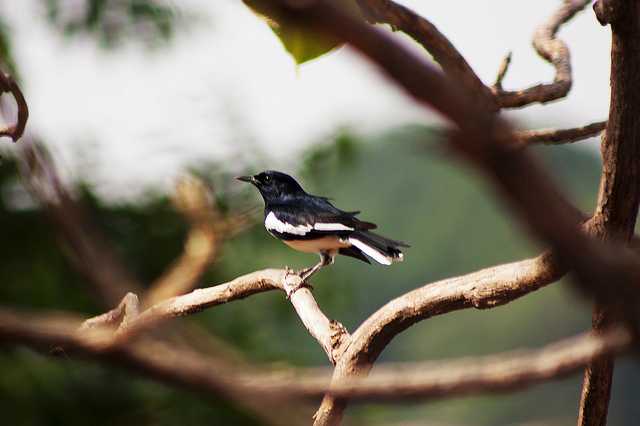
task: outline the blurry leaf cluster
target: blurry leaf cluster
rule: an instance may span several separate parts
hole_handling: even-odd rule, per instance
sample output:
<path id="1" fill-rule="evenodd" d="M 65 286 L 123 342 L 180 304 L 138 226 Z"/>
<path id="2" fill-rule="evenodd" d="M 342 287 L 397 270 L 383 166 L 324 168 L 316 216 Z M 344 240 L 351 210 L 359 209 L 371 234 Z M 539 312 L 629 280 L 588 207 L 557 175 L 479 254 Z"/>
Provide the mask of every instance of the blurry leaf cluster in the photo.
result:
<path id="1" fill-rule="evenodd" d="M 71 36 L 81 34 L 87 34 L 96 38 L 103 47 L 109 48 L 114 47 L 129 39 L 141 40 L 152 46 L 159 45 L 170 40 L 178 23 L 180 14 L 178 9 L 159 0 L 43 0 L 46 6 L 48 20 L 65 34 Z"/>
<path id="2" fill-rule="evenodd" d="M 16 65 L 14 60 L 11 42 L 11 38 L 9 28 L 5 21 L 0 17 L 0 67 L 3 72 L 7 72 L 16 77 Z"/>

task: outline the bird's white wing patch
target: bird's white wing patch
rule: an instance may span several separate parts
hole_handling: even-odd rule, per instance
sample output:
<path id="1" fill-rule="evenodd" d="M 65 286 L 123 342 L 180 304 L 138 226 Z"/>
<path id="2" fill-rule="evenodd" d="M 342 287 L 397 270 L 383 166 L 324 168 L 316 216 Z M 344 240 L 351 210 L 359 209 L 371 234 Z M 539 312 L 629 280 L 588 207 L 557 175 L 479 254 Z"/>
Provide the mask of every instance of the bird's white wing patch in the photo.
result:
<path id="1" fill-rule="evenodd" d="M 353 228 L 340 223 L 315 223 L 314 225 L 314 229 L 320 231 L 352 231 L 355 229 Z"/>
<path id="2" fill-rule="evenodd" d="M 374 248 L 355 238 L 349 238 L 348 241 L 353 245 L 359 249 L 364 253 L 369 256 L 375 260 L 379 263 L 385 265 L 392 265 L 392 259 Z"/>
<path id="3" fill-rule="evenodd" d="M 265 219 L 265 228 L 270 231 L 275 231 L 280 233 L 284 233 L 303 236 L 313 229 L 313 225 L 293 225 L 283 221 L 279 220 L 273 212 L 270 212 Z"/>

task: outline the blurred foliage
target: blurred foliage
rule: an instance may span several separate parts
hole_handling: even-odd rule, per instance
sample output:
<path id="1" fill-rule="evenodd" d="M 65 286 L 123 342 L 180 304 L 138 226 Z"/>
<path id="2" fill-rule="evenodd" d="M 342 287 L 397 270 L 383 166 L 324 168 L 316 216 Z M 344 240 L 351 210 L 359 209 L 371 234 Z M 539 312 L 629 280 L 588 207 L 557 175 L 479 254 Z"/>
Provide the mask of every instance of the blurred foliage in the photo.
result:
<path id="1" fill-rule="evenodd" d="M 285 48 L 293 58 L 298 65 L 317 58 L 341 46 L 343 44 L 335 39 L 292 23 L 279 20 L 270 13 L 269 8 L 264 6 L 261 0 L 242 0 L 245 4 L 267 23 L 280 40 Z M 359 8 L 354 0 L 339 0 L 334 3 L 352 15 L 356 16 L 360 16 Z"/>
<path id="2" fill-rule="evenodd" d="M 0 63 L 3 72 L 7 72 L 16 77 L 16 66 L 14 58 L 11 44 L 11 40 L 9 28 L 5 21 L 0 17 Z"/>
<path id="3" fill-rule="evenodd" d="M 343 130 L 330 143 L 307 152 L 299 174 L 309 192 L 330 196 L 342 209 L 363 211 L 362 219 L 378 222 L 381 233 L 412 243 L 404 263 L 387 268 L 342 257 L 314 278 L 316 298 L 329 317 L 339 319 L 351 330 L 383 303 L 421 284 L 534 254 L 540 249 L 526 238 L 480 178 L 442 156 L 435 132 L 421 127 L 404 127 L 373 137 L 360 137 Z M 148 381 L 126 371 L 61 357 L 54 358 L 22 348 L 0 349 L 0 407 L 5 425 L 260 424 L 256 419 L 223 401 Z M 525 346 L 537 346 L 588 328 L 591 309 L 565 284 L 555 284 L 505 306 L 483 311 L 468 310 L 432 318 L 417 324 L 395 339 L 383 354 L 381 361 L 421 360 L 484 354 Z M 106 309 L 92 295 L 91 286 L 71 269 L 51 225 L 30 199 L 17 178 L 13 161 L 7 160 L 0 165 L 0 220 L 3 243 L 0 247 L 0 299 L 4 305 L 33 309 L 73 310 L 88 316 Z M 499 425 L 543 422 L 550 425 L 574 423 L 580 390 L 581 375 L 510 395 L 486 396 L 408 405 L 355 405 L 348 412 L 366 424 L 379 425 L 402 421 L 467 425 Z M 272 292 L 216 307 L 180 321 L 194 321 L 236 347 L 251 361 L 300 365 L 326 365 L 325 357 L 314 340 L 310 338 L 282 294 Z M 134 272 L 143 282 L 151 282 L 181 251 L 187 227 L 162 194 L 152 194 L 135 203 L 110 204 L 98 198 L 86 184 L 78 191 L 99 225 Z M 295 252 L 268 235 L 260 224 L 227 243 L 222 254 L 202 279 L 202 287 L 223 282 L 242 274 L 265 267 L 305 267 L 316 261 L 314 256 Z M 539 151 L 558 181 L 581 208 L 588 212 L 594 205 L 600 169 L 593 155 L 572 147 L 544 148 Z M 617 366 L 609 425 L 632 425 L 640 415 L 637 386 L 640 376 L 638 366 L 628 361 Z M 230 210 L 249 204 L 262 205 L 253 189 L 235 181 L 224 170 L 200 169 L 199 174 L 210 180 Z"/>
<path id="4" fill-rule="evenodd" d="M 69 36 L 80 34 L 88 34 L 97 38 L 103 47 L 113 47 L 119 45 L 124 39 L 141 39 L 150 45 L 157 45 L 169 40 L 173 34 L 179 11 L 174 7 L 157 0 L 82 0 L 78 1 L 62 0 L 43 0 L 46 5 L 48 18 L 50 22 Z"/>

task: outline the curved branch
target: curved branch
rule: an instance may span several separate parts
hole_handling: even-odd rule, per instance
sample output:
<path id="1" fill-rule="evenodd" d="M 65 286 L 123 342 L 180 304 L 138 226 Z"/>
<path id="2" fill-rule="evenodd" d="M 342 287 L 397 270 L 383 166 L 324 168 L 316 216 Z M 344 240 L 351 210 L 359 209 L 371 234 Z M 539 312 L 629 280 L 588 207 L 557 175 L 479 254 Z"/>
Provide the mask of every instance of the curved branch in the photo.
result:
<path id="1" fill-rule="evenodd" d="M 220 223 L 224 221 L 218 214 L 212 203 L 212 195 L 203 182 L 193 176 L 182 178 L 178 183 L 172 199 L 174 205 L 190 223 L 191 227 L 181 255 L 169 268 L 166 272 L 153 283 L 147 291 L 144 298 L 144 305 L 149 306 L 168 298 L 190 291 L 215 258 L 219 250 L 223 234 Z"/>
<path id="2" fill-rule="evenodd" d="M 353 333 L 349 344 L 336 366 L 333 377 L 333 382 L 339 382 L 348 377 L 367 375 L 376 359 L 395 336 L 418 321 L 457 310 L 468 308 L 487 309 L 505 304 L 551 283 L 557 280 L 564 274 L 564 270 L 557 264 L 549 252 L 534 258 L 488 268 L 466 275 L 428 284 L 389 302 L 372 315 Z M 328 395 L 323 401 L 316 415 L 316 425 L 337 424 L 346 405 L 345 401 Z"/>
<path id="3" fill-rule="evenodd" d="M 0 136 L 9 136 L 15 143 L 23 135 L 29 116 L 29 109 L 23 94 L 20 88 L 13 77 L 0 71 L 0 94 L 5 93 L 11 93 L 17 105 L 17 118 L 16 123 L 0 129 Z"/>
<path id="4" fill-rule="evenodd" d="M 514 91 L 505 91 L 499 86 L 493 88 L 498 104 L 502 108 L 518 108 L 534 103 L 545 103 L 565 97 L 571 88 L 572 84 L 572 72 L 569 48 L 565 42 L 555 36 L 561 26 L 592 2 L 589 0 L 564 0 L 562 6 L 543 24 L 536 29 L 533 38 L 533 46 L 539 55 L 554 66 L 556 74 L 553 82 L 533 86 L 525 89 Z"/>
<path id="5" fill-rule="evenodd" d="M 410 398 L 434 398 L 457 395 L 466 395 L 474 393 L 501 392 L 523 388 L 532 384 L 563 377 L 580 370 L 583 365 L 606 356 L 612 356 L 629 348 L 632 343 L 632 334 L 624 328 L 614 328 L 599 335 L 586 333 L 551 344 L 536 350 L 514 352 L 459 360 L 408 364 L 395 367 L 381 366 L 369 377 L 352 377 L 345 381 L 333 383 L 328 391 L 331 396 L 361 399 L 390 400 L 406 400 Z M 314 388 L 310 395 L 315 396 Z M 300 383 L 306 383 L 303 377 Z"/>
<path id="6" fill-rule="evenodd" d="M 441 66 L 444 72 L 463 84 L 468 92 L 481 97 L 482 101 L 493 109 L 497 110 L 496 102 L 491 91 L 481 80 L 463 56 L 446 36 L 438 30 L 438 28 L 425 18 L 419 15 L 407 7 L 396 3 L 392 0 L 357 0 L 360 7 L 366 19 L 371 23 L 389 24 L 394 30 L 400 30 L 411 37 L 426 49 Z"/>

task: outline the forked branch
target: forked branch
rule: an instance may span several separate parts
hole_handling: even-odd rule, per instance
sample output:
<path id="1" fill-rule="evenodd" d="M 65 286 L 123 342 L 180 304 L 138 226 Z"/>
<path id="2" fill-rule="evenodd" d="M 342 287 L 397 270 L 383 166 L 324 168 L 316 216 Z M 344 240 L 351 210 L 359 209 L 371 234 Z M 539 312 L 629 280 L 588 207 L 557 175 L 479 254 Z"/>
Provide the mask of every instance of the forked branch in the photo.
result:
<path id="1" fill-rule="evenodd" d="M 339 322 L 327 318 L 317 304 L 310 290 L 304 287 L 297 288 L 300 283 L 300 278 L 287 270 L 266 269 L 243 276 L 227 283 L 207 288 L 197 289 L 187 294 L 163 300 L 140 312 L 137 297 L 129 293 L 115 309 L 105 314 L 86 320 L 80 330 L 94 329 L 104 327 L 116 327 L 111 339 L 104 343 L 113 347 L 120 346 L 160 323 L 171 318 L 189 315 L 217 305 L 244 298 L 254 294 L 277 289 L 290 293 L 291 289 L 298 288 L 291 294 L 290 300 L 301 320 L 310 333 L 318 342 L 332 363 L 334 364 L 342 347 L 350 337 L 347 331 Z"/>

